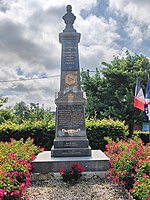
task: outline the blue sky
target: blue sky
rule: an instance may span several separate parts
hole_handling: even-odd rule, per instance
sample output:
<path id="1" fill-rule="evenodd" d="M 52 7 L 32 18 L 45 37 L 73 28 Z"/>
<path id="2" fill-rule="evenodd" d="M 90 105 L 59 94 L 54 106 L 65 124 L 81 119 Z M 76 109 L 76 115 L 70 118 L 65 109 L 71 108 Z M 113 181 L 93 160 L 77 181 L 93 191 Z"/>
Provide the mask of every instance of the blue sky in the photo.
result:
<path id="1" fill-rule="evenodd" d="M 61 0 L 1 0 L 0 5 L 0 95 L 7 96 L 9 100 L 6 106 L 11 106 L 18 102 L 23 101 L 27 103 L 33 102 L 42 104 L 55 110 L 54 98 L 57 91 L 58 93 L 60 84 L 59 81 L 60 67 L 61 45 L 58 38 L 59 33 L 62 32 L 65 26 L 62 17 L 65 13 L 67 4 L 71 4 L 73 12 L 76 17 L 74 26 L 77 31 L 81 33 L 81 40 L 79 46 L 80 68 L 94 70 L 96 67 L 100 69 L 102 68 L 101 62 L 111 62 L 114 55 L 123 56 L 127 49 L 132 53 L 142 54 L 150 58 L 150 1 L 146 0 Z M 50 77 L 46 79 L 36 79 L 32 81 L 12 82 L 8 80 L 16 80 L 28 78 L 40 78 L 42 77 Z"/>

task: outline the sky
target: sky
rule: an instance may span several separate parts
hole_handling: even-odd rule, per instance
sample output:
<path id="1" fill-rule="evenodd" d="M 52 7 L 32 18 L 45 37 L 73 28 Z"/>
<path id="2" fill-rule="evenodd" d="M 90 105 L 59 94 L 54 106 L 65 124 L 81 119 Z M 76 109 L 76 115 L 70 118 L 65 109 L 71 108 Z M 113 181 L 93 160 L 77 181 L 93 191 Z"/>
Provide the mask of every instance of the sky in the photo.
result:
<path id="1" fill-rule="evenodd" d="M 81 40 L 79 44 L 79 49 L 80 69 L 86 70 L 95 71 L 95 68 L 102 69 L 102 62 L 110 63 L 115 56 L 124 56 L 127 49 L 132 53 L 141 54 L 150 57 L 150 0 L 0 0 L 0 96 L 8 97 L 8 101 L 4 107 L 13 106 L 19 102 L 23 101 L 27 104 L 34 103 L 44 104 L 45 108 L 51 107 L 52 112 L 55 110 L 55 93 L 59 91 L 60 87 L 60 75 L 61 45 L 59 42 L 59 33 L 63 32 L 65 25 L 62 17 L 66 12 L 66 7 L 68 4 L 72 5 L 72 11 L 76 18 L 74 26 L 77 32 L 81 33 Z"/>

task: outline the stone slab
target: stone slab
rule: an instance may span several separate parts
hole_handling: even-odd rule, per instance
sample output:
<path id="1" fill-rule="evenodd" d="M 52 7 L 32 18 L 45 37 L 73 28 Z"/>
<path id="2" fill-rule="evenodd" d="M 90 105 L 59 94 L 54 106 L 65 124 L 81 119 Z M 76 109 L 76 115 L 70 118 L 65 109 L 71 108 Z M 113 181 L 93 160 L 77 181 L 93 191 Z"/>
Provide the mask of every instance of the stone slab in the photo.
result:
<path id="1" fill-rule="evenodd" d="M 81 137 L 77 139 L 75 137 L 71 138 L 65 137 L 67 138 L 62 138 L 62 137 L 60 138 L 56 138 L 54 141 L 54 148 L 88 148 L 89 144 L 89 140 L 85 138 L 86 139 L 82 139 Z"/>
<path id="2" fill-rule="evenodd" d="M 64 168 L 65 169 L 69 169 L 71 164 L 77 163 L 85 169 L 85 172 L 96 172 L 101 171 L 106 172 L 110 167 L 109 158 L 100 150 L 92 150 L 92 154 L 91 156 L 79 157 L 51 157 L 51 151 L 45 151 L 41 153 L 39 153 L 37 157 L 33 162 L 33 168 L 34 166 L 32 173 L 47 173 L 51 172 L 56 173 L 60 171 L 60 169 Z"/>
<path id="3" fill-rule="evenodd" d="M 85 121 L 85 116 L 84 109 L 83 105 L 68 105 L 66 104 L 68 100 L 64 101 L 64 102 L 66 105 L 57 106 L 56 115 L 56 136 L 61 137 L 79 137 L 84 136 L 85 138 L 86 134 Z M 74 94 L 68 93 L 67 94 L 72 96 L 70 97 L 74 97 Z M 72 100 L 72 103 L 74 103 L 74 100 Z"/>
<path id="4" fill-rule="evenodd" d="M 54 157 L 78 157 L 82 156 L 80 157 L 87 156 L 91 156 L 91 149 L 90 147 L 84 148 L 54 148 L 54 145 L 51 149 L 51 156 Z"/>

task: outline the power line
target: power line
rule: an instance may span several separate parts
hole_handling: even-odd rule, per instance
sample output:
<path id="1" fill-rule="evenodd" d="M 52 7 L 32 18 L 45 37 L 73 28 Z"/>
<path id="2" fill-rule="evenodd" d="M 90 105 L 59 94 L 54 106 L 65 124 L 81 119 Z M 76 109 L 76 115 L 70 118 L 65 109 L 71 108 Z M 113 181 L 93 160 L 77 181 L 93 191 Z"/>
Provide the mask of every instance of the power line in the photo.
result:
<path id="1" fill-rule="evenodd" d="M 61 76 L 59 75 L 54 75 L 50 76 L 43 77 L 35 78 L 24 78 L 20 79 L 6 80 L 0 80 L 0 83 L 9 83 L 13 82 L 26 81 L 34 80 L 45 79 L 57 77 Z"/>

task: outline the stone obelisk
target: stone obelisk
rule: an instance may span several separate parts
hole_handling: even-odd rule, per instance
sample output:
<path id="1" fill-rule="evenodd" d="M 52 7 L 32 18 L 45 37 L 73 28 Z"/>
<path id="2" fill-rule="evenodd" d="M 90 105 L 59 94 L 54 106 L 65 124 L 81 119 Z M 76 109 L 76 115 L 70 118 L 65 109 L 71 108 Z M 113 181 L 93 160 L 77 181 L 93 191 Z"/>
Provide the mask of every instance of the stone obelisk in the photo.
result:
<path id="1" fill-rule="evenodd" d="M 59 40 L 62 45 L 61 68 L 60 91 L 57 93 L 55 101 L 56 105 L 56 126 L 55 139 L 51 151 L 46 151 L 39 153 L 37 157 L 33 162 L 33 168 L 32 173 L 40 173 L 45 174 L 49 172 L 59 172 L 60 168 L 69 169 L 72 164 L 77 163 L 82 166 L 85 170 L 87 172 L 95 171 L 100 173 L 100 177 L 106 178 L 106 171 L 110 168 L 109 159 L 101 150 L 92 150 L 89 146 L 89 142 L 86 135 L 85 116 L 84 107 L 86 102 L 86 98 L 81 90 L 80 79 L 79 57 L 78 50 L 78 44 L 80 41 L 81 34 L 76 32 L 73 26 L 73 24 L 76 18 L 72 13 L 72 9 L 69 4 L 67 7 L 67 13 L 63 17 L 66 26 L 63 32 L 59 34 Z"/>
<path id="2" fill-rule="evenodd" d="M 91 149 L 89 146 L 89 142 L 86 135 L 85 117 L 85 113 L 84 108 L 86 102 L 86 98 L 83 92 L 81 91 L 80 78 L 79 56 L 78 49 L 78 44 L 80 41 L 81 34 L 74 29 L 73 24 L 76 18 L 72 12 L 72 8 L 69 4 L 67 7 L 67 13 L 63 17 L 64 23 L 65 21 L 66 26 L 62 33 L 59 34 L 59 41 L 62 45 L 61 64 L 60 91 L 57 93 L 55 101 L 56 105 L 56 130 L 54 144 L 51 150 L 51 157 L 74 157 L 87 156 L 91 156 Z"/>

